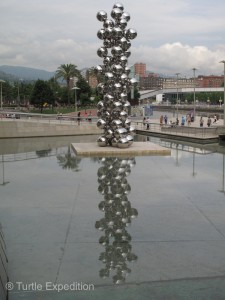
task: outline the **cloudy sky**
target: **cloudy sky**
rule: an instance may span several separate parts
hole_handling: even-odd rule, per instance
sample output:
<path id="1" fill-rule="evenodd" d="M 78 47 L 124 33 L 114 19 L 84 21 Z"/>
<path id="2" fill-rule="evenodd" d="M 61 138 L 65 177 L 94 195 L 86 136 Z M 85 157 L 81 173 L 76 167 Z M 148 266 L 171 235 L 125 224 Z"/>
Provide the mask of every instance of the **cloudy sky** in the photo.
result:
<path id="1" fill-rule="evenodd" d="M 109 17 L 113 6 L 117 1 L 101 0 L 2 0 L 0 4 L 0 65 L 11 65 L 31 67 L 54 71 L 62 64 L 69 63 L 77 65 L 78 69 L 95 66 L 103 62 L 96 54 L 98 48 L 102 45 L 102 41 L 97 38 L 97 32 L 103 25 L 96 18 L 97 11 L 103 10 L 107 12 Z M 130 13 L 131 19 L 127 27 L 137 29 L 138 37 L 132 41 L 131 54 L 128 65 L 138 62 L 146 63 L 147 70 L 158 73 L 171 74 L 179 72 L 184 76 L 191 76 L 193 67 L 198 69 L 198 73 L 203 75 L 216 74 L 223 75 L 223 65 L 218 62 L 225 59 L 225 0 L 137 0 L 123 0 L 124 10 Z"/>

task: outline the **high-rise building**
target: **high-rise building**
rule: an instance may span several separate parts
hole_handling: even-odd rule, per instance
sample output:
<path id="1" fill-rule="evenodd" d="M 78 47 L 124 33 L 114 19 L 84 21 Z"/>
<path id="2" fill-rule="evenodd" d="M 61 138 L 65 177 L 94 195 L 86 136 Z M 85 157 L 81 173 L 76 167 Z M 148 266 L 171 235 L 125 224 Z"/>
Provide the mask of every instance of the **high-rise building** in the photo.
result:
<path id="1" fill-rule="evenodd" d="M 141 77 L 145 77 L 146 75 L 146 64 L 144 63 L 135 63 L 134 65 L 134 69 L 135 75 L 139 75 Z"/>

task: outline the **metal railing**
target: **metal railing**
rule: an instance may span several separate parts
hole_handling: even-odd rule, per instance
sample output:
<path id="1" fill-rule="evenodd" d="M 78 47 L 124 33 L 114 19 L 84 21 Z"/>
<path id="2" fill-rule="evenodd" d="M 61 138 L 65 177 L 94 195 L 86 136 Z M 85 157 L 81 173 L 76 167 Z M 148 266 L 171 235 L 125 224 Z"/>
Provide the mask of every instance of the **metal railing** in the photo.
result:
<path id="1" fill-rule="evenodd" d="M 59 124 L 71 124 L 73 125 L 77 123 L 78 124 L 90 124 L 91 126 L 92 122 L 96 127 L 96 121 L 98 118 L 93 116 L 89 117 L 90 116 L 82 116 L 80 117 L 76 116 L 72 116 L 60 114 L 56 115 L 50 114 L 45 114 L 27 113 L 8 111 L 1 111 L 0 114 L 0 121 L 6 121 L 4 120 L 15 121 L 21 121 L 19 120 L 26 121 L 30 121 Z"/>
<path id="2" fill-rule="evenodd" d="M 143 124 L 143 122 L 140 122 L 136 121 L 138 122 L 133 122 L 133 124 L 137 130 L 149 132 L 153 132 L 157 133 L 182 136 L 192 137 L 205 138 L 211 138 L 218 137 L 218 127 L 194 127 L 190 126 L 170 125 L 161 125 L 158 123 L 149 123 L 148 127 L 147 128 L 147 123 Z"/>

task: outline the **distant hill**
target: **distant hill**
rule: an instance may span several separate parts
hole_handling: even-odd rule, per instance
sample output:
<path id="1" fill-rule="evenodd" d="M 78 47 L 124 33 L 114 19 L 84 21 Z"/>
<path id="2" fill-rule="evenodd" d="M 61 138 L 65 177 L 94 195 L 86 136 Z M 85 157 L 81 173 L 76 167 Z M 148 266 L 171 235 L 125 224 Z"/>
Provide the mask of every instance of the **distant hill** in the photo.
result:
<path id="1" fill-rule="evenodd" d="M 0 79 L 7 81 L 14 82 L 20 80 L 15 76 L 10 74 L 6 74 L 6 73 L 0 70 Z"/>
<path id="2" fill-rule="evenodd" d="M 39 79 L 44 80 L 48 80 L 54 76 L 55 72 L 51 72 L 44 70 L 32 68 L 24 67 L 14 66 L 2 65 L 4 66 L 0 66 L 0 76 L 3 75 L 3 76 L 6 75 L 13 78 L 15 77 L 19 80 L 23 79 L 24 80 L 37 80 Z"/>

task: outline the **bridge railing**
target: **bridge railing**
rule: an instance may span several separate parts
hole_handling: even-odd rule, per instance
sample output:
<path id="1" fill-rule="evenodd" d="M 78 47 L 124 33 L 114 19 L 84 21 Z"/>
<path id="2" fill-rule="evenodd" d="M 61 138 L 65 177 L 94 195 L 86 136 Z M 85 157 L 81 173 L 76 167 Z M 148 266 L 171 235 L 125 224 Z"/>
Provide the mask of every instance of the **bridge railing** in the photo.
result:
<path id="1" fill-rule="evenodd" d="M 54 114 L 42 114 L 30 113 L 26 113 L 11 111 L 0 111 L 0 121 L 9 120 L 13 121 L 14 120 L 32 121 L 39 122 L 51 123 L 64 124 L 72 124 L 77 123 L 86 124 L 84 123 L 92 124 L 92 123 L 96 125 L 96 121 L 98 118 L 93 116 L 89 117 L 90 116 L 81 116 L 81 117 L 65 115 L 61 114 L 56 115 Z"/>
<path id="2" fill-rule="evenodd" d="M 192 137 L 205 138 L 209 138 L 218 137 L 219 131 L 218 132 L 218 127 L 196 127 L 190 126 L 170 125 L 161 125 L 158 123 L 146 123 L 140 122 L 136 121 L 138 122 L 133 122 L 133 125 L 136 129 L 137 130 L 141 131 L 165 134 L 176 135 Z"/>

